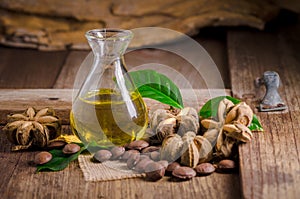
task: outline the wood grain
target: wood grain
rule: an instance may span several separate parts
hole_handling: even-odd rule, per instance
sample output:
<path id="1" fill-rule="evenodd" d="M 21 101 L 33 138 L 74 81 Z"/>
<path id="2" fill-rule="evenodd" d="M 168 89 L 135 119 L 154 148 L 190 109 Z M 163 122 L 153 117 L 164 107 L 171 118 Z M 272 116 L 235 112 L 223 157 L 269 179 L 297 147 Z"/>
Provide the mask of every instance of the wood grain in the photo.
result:
<path id="1" fill-rule="evenodd" d="M 39 52 L 36 50 L 13 49 L 11 48 L 0 47 L 0 88 L 48 88 L 53 86 L 56 79 L 56 77 L 59 73 L 64 61 L 68 51 L 50 52 Z"/>
<path id="2" fill-rule="evenodd" d="M 196 37 L 192 38 L 196 41 L 204 48 L 206 53 L 195 51 L 195 48 L 190 48 L 191 42 L 177 41 L 170 43 L 163 44 L 154 48 L 142 48 L 131 51 L 125 54 L 125 61 L 128 71 L 146 69 L 153 69 L 165 75 L 174 81 L 177 86 L 182 89 L 194 88 L 195 89 L 202 89 L 208 87 L 208 76 L 203 69 L 199 71 L 188 61 L 193 61 L 201 59 L 200 64 L 207 65 L 211 59 L 215 62 L 215 66 L 221 77 L 220 78 L 224 83 L 223 87 L 219 85 L 217 81 L 211 81 L 209 86 L 212 88 L 230 88 L 230 82 L 228 76 L 228 71 L 226 51 L 226 32 L 221 29 L 213 29 L 204 31 Z M 89 71 L 82 70 L 81 65 L 84 61 L 89 53 L 88 51 L 72 51 L 68 54 L 53 88 L 73 88 L 74 82 L 77 75 L 82 75 L 76 73 L 83 71 L 83 75 Z M 180 50 L 190 57 L 182 57 L 179 55 L 172 52 L 171 51 L 182 49 Z M 90 57 L 91 65 L 92 63 L 92 57 Z M 202 47 L 198 46 L 198 50 Z M 210 74 L 210 78 L 214 75 Z M 165 50 L 160 49 L 168 49 L 169 51 Z M 215 34 L 211 34 L 212 31 Z"/>
<path id="3" fill-rule="evenodd" d="M 148 182 L 143 179 L 126 179 L 122 180 L 97 183 L 85 182 L 77 161 L 71 163 L 65 170 L 58 172 L 51 172 L 35 173 L 36 168 L 30 165 L 30 161 L 32 161 L 37 151 L 18 152 L 16 153 L 9 152 L 10 145 L 0 128 L 0 160 L 7 162 L 7 164 L 0 164 L 0 170 L 3 181 L 0 188 L 0 194 L 2 198 L 162 198 L 194 198 L 203 197 L 216 198 L 221 197 L 227 199 L 236 198 L 240 198 L 239 179 L 238 173 L 230 174 L 223 174 L 215 173 L 206 177 L 197 177 L 190 181 L 180 182 L 172 182 L 166 177 L 162 180 L 156 183 Z M 68 94 L 73 90 L 67 89 L 29 89 L 25 90 L 0 90 L 6 96 L 15 96 L 11 99 L 18 99 L 21 95 L 25 98 L 20 101 L 15 101 L 14 108 L 21 108 L 26 100 L 28 104 L 33 102 L 29 100 L 34 96 L 37 101 L 33 103 L 39 102 L 37 95 L 40 95 L 42 99 L 50 95 L 54 96 L 66 103 L 70 98 Z M 205 101 L 213 95 L 218 95 L 229 94 L 230 90 L 212 90 L 210 91 L 206 90 L 181 90 L 187 105 L 197 107 L 202 106 Z M 162 106 L 161 104 L 150 100 L 145 100 L 150 110 L 154 107 Z M 63 130 L 64 134 L 71 133 L 69 126 L 64 126 Z M 44 106 L 53 101 L 41 100 Z M 3 96 L 0 100 L 0 105 L 7 101 Z M 65 110 L 69 110 L 69 105 L 65 104 Z M 63 108 L 63 103 L 56 103 L 61 105 Z"/>
<path id="4" fill-rule="evenodd" d="M 240 170 L 243 198 L 298 198 L 300 192 L 299 188 L 300 184 L 300 126 L 299 122 L 300 116 L 300 111 L 299 107 L 300 101 L 299 67 L 300 61 L 299 57 L 296 52 L 299 52 L 300 40 L 295 36 L 300 34 L 299 27 L 295 35 L 291 35 L 287 29 L 275 29 L 275 34 L 253 31 L 232 31 L 228 33 L 228 55 L 233 95 L 243 99 L 251 103 L 254 109 L 264 93 L 254 86 L 253 82 L 256 77 L 260 77 L 264 71 L 271 70 L 277 71 L 281 77 L 282 85 L 280 92 L 281 96 L 288 106 L 288 111 L 282 112 L 257 113 L 265 130 L 263 133 L 255 133 L 252 142 L 239 146 L 240 160 Z"/>
<path id="5" fill-rule="evenodd" d="M 73 89 L 0 89 L 0 125 L 7 123 L 7 115 L 13 113 L 22 112 L 29 107 L 35 107 L 36 109 L 40 109 L 44 107 L 50 107 L 54 109 L 58 117 L 62 119 L 62 124 L 69 124 L 69 114 L 71 109 L 72 103 L 72 97 Z M 202 105 L 209 99 L 215 96 L 226 95 L 230 95 L 230 90 L 216 89 L 211 90 L 203 89 L 182 89 L 181 92 L 183 99 L 184 105 L 194 107 L 199 110 Z M 166 107 L 166 105 L 163 105 L 159 102 L 149 99 L 145 99 L 146 104 L 152 109 Z"/>
<path id="6" fill-rule="evenodd" d="M 66 88 L 73 88 L 74 81 L 78 70 L 79 69 L 81 64 L 89 53 L 89 51 L 71 51 L 68 55 L 64 64 L 63 65 L 58 77 L 54 85 L 54 88 L 61 88 L 59 89 Z"/>

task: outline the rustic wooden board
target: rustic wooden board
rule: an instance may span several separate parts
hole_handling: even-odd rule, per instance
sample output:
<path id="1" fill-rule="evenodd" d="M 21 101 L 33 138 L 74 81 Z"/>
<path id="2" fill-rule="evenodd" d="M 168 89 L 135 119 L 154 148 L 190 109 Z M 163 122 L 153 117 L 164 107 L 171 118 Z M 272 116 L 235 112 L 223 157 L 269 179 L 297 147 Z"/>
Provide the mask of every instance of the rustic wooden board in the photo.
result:
<path id="1" fill-rule="evenodd" d="M 14 49 L 10 48 L 0 47 L 0 88 L 49 88 L 53 86 L 64 62 L 65 58 L 68 53 L 67 51 L 51 52 L 38 52 L 37 50 L 21 49 Z"/>
<path id="2" fill-rule="evenodd" d="M 243 198 L 273 198 L 299 198 L 300 192 L 300 161 L 299 157 L 300 153 L 300 86 L 299 82 L 300 78 L 300 66 L 299 49 L 300 51 L 299 28 L 291 32 L 287 26 L 285 30 L 274 30 L 276 34 L 272 34 L 264 32 L 250 31 L 232 31 L 228 33 L 228 55 L 233 95 L 250 102 L 254 109 L 258 102 L 263 96 L 263 92 L 255 87 L 253 83 L 256 77 L 260 77 L 264 71 L 271 70 L 277 71 L 281 77 L 282 85 L 280 92 L 281 96 L 288 106 L 288 111 L 283 112 L 257 113 L 265 130 L 263 133 L 254 133 L 254 139 L 250 143 L 239 146 L 240 162 L 240 172 Z"/>
<path id="3" fill-rule="evenodd" d="M 0 125 L 7 123 L 7 115 L 13 113 L 19 112 L 23 112 L 27 108 L 32 106 L 38 109 L 45 107 L 49 107 L 53 108 L 56 112 L 57 116 L 61 118 L 63 124 L 69 124 L 69 114 L 71 109 L 72 103 L 72 89 L 0 89 Z M 201 89 L 182 89 L 181 92 L 183 97 L 183 101 L 186 106 L 190 106 L 195 107 L 198 111 L 202 105 L 209 99 L 215 96 L 225 95 L 231 95 L 230 90 L 216 89 L 211 90 Z M 155 109 L 163 106 L 162 104 L 156 101 L 148 99 L 145 99 L 146 104 L 153 109 Z"/>
<path id="4" fill-rule="evenodd" d="M 174 81 L 179 88 L 186 89 L 190 88 L 199 89 L 207 88 L 204 75 L 199 73 L 188 61 L 191 61 L 191 59 L 199 59 L 199 56 L 203 56 L 193 48 L 190 47 L 190 43 L 183 41 L 177 41 L 177 42 L 161 45 L 154 49 L 143 48 L 135 50 L 125 54 L 125 60 L 128 70 L 153 69 L 164 74 Z M 226 51 L 225 40 L 226 35 L 225 30 L 219 29 L 218 33 L 212 34 L 208 31 L 203 31 L 200 36 L 194 37 L 194 38 L 209 54 L 216 64 L 224 82 L 225 88 L 229 88 L 230 84 L 228 76 L 228 71 Z M 88 55 L 89 51 L 71 51 L 68 55 L 56 80 L 54 88 L 73 88 L 75 78 L 79 70 L 82 63 Z M 185 60 L 186 58 L 164 50 L 160 50 L 159 48 L 168 49 L 181 49 L 189 55 L 189 60 Z M 210 85 L 211 88 L 221 88 L 216 82 L 212 82 L 216 85 Z"/>
<path id="5" fill-rule="evenodd" d="M 4 125 L 7 121 L 7 115 L 13 113 L 19 112 L 23 112 L 27 108 L 31 106 L 37 108 L 35 109 L 40 109 L 44 107 L 50 107 L 55 109 L 56 113 L 62 120 L 62 124 L 69 124 L 69 113 L 71 108 L 72 102 L 72 89 L 0 89 L 0 124 Z"/>
<path id="6" fill-rule="evenodd" d="M 36 167 L 30 166 L 29 161 L 33 160 L 36 151 L 18 152 L 13 153 L 8 150 L 11 146 L 2 132 L 0 127 L 0 161 L 5 163 L 0 165 L 0 171 L 2 179 L 0 186 L 0 194 L 2 198 L 102 198 L 197 198 L 216 198 L 220 197 L 225 199 L 240 198 L 239 177 L 238 173 L 232 174 L 223 174 L 215 173 L 206 177 L 197 177 L 190 181 L 182 182 L 170 182 L 167 178 L 155 183 L 146 181 L 142 179 L 127 179 L 115 181 L 97 183 L 89 182 L 85 182 L 82 173 L 78 167 L 78 162 L 76 161 L 71 164 L 65 170 L 58 172 L 35 173 Z M 62 110 L 70 110 L 70 95 L 73 90 L 63 89 L 21 89 L 19 90 L 1 90 L 0 109 L 1 113 L 11 108 L 15 111 L 23 109 L 25 105 L 50 106 L 54 106 Z M 209 91 L 203 90 L 182 90 L 182 94 L 187 106 L 201 107 L 205 101 L 213 96 L 225 93 L 230 94 L 230 90 L 216 90 Z M 149 108 L 161 106 L 161 104 L 150 100 L 145 100 Z M 48 100 L 49 96 L 59 99 L 59 103 Z M 64 126 L 63 133 L 70 133 L 69 126 Z M 14 102 L 13 107 L 10 103 L 9 97 Z M 196 93 L 193 98 L 191 93 Z M 6 107 L 4 111 L 2 107 Z"/>
<path id="7" fill-rule="evenodd" d="M 71 51 L 68 55 L 60 73 L 59 74 L 58 78 L 57 78 L 55 83 L 54 88 L 58 88 L 60 89 L 65 88 L 69 88 L 69 89 L 73 88 L 74 81 L 76 76 L 76 74 L 81 64 L 84 60 L 87 55 L 88 55 L 89 51 Z"/>

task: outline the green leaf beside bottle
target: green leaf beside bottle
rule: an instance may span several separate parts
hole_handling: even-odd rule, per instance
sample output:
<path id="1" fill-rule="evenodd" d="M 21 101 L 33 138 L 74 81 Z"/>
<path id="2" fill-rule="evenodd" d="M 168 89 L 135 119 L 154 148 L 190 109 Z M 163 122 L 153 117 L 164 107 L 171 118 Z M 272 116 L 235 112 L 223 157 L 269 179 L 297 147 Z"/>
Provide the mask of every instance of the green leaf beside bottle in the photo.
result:
<path id="1" fill-rule="evenodd" d="M 134 71 L 129 73 L 132 80 L 143 98 L 150 98 L 158 101 L 165 104 L 169 105 L 173 107 L 182 109 L 183 108 L 183 104 L 182 97 L 180 91 L 176 85 L 167 77 L 164 75 L 153 70 L 141 70 L 137 71 Z"/>

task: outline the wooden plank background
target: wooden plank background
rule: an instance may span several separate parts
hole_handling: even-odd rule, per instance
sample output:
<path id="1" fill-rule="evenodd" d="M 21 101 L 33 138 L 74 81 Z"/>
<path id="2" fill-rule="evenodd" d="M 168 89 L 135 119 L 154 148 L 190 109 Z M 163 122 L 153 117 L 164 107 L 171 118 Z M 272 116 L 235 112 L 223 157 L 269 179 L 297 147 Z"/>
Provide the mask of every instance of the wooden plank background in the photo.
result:
<path id="1" fill-rule="evenodd" d="M 253 82 L 255 78 L 261 76 L 265 70 L 276 70 L 281 77 L 282 86 L 279 92 L 288 106 L 288 112 L 260 113 L 256 111 L 265 129 L 265 133 L 254 133 L 254 138 L 251 143 L 242 145 L 239 149 L 240 171 L 234 174 L 220 174 L 216 173 L 207 177 L 201 177 L 185 182 L 169 182 L 165 179 L 155 183 L 147 182 L 141 179 L 132 179 L 99 183 L 85 182 L 76 161 L 64 170 L 59 172 L 35 173 L 35 167 L 30 166 L 29 162 L 37 152 L 33 151 L 12 153 L 4 134 L 0 131 L 0 194 L 1 198 L 143 198 L 242 198 L 297 198 L 300 194 L 300 101 L 300 75 L 299 71 L 300 57 L 300 29 L 299 22 L 287 20 L 282 23 L 268 27 L 266 31 L 257 31 L 245 28 L 219 29 L 204 30 L 196 39 L 209 53 L 217 64 L 224 80 L 226 88 L 230 89 L 233 95 L 248 102 L 254 110 L 264 94 L 264 88 L 255 88 Z M 55 103 L 59 113 L 60 104 L 62 114 L 70 104 L 70 90 L 65 90 L 72 88 L 76 72 L 87 53 L 86 51 L 39 52 L 34 50 L 0 47 L 0 88 L 6 90 L 1 90 L 0 105 L 0 118 L 3 126 L 5 115 L 12 109 L 18 111 L 27 105 L 28 96 L 34 98 L 31 103 L 41 105 Z M 172 66 L 183 73 L 185 77 L 191 79 L 193 88 L 200 89 L 205 87 L 201 76 L 197 76 L 185 61 L 166 52 L 148 49 L 130 53 L 125 57 L 129 70 L 138 64 L 163 60 L 165 64 Z M 10 99 L 14 97 L 14 101 L 18 101 L 18 106 L 10 105 Z M 6 89 L 41 89 L 43 90 L 8 90 Z M 63 127 L 66 133 L 71 132 L 67 125 Z M 181 88 L 186 86 L 178 81 Z M 13 92 L 19 92 L 10 97 Z"/>
<path id="2" fill-rule="evenodd" d="M 300 132 L 300 105 L 300 55 L 299 57 L 300 43 L 299 35 L 300 25 L 292 29 L 289 26 L 284 29 L 280 29 L 276 35 L 254 31 L 230 31 L 228 34 L 228 52 L 233 95 L 249 102 L 255 108 L 262 97 L 255 87 L 253 82 L 257 77 L 261 77 L 264 71 L 272 70 L 279 72 L 281 79 L 281 87 L 280 92 L 283 99 L 286 103 L 289 111 L 269 113 L 257 113 L 261 120 L 265 130 L 265 133 L 255 133 L 253 141 L 249 144 L 243 145 L 239 148 L 241 184 L 244 198 L 297 198 L 300 193 Z"/>

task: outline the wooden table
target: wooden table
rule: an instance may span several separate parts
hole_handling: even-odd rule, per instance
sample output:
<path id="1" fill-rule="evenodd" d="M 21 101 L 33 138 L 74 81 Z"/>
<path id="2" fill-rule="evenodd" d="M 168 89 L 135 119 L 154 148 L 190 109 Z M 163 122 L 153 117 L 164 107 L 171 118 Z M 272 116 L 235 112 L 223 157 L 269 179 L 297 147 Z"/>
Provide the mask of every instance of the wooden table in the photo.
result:
<path id="1" fill-rule="evenodd" d="M 170 182 L 166 179 L 154 183 L 145 181 L 141 179 L 128 179 L 106 182 L 85 182 L 77 161 L 71 163 L 65 170 L 58 172 L 51 172 L 35 173 L 35 168 L 27 163 L 35 157 L 36 151 L 16 152 L 10 152 L 11 145 L 7 140 L 4 134 L 0 130 L 0 198 L 223 198 L 291 198 L 297 198 L 300 194 L 300 68 L 300 22 L 286 25 L 282 24 L 273 26 L 266 31 L 239 28 L 233 29 L 214 29 L 206 30 L 197 37 L 197 41 L 205 47 L 217 64 L 224 80 L 226 86 L 234 97 L 241 98 L 251 105 L 255 111 L 258 101 L 263 97 L 263 90 L 254 87 L 253 81 L 256 77 L 260 77 L 264 71 L 271 70 L 277 71 L 281 77 L 282 86 L 280 90 L 281 95 L 288 106 L 288 112 L 257 113 L 265 130 L 263 133 L 254 133 L 253 142 L 239 146 L 239 173 L 229 174 L 223 174 L 215 173 L 206 177 L 196 177 L 190 181 L 180 182 Z M 2 128 L 5 121 L 4 117 L 8 112 L 25 109 L 27 105 L 44 106 L 53 106 L 64 119 L 64 124 L 68 123 L 67 117 L 70 106 L 70 93 L 76 73 L 80 64 L 88 53 L 83 51 L 39 52 L 34 50 L 0 47 L 0 115 Z M 192 85 L 194 89 L 204 89 L 199 76 L 193 76 L 194 72 L 182 58 L 170 58 L 170 53 L 153 50 L 143 50 L 126 55 L 128 69 L 143 62 L 167 60 L 165 64 L 170 65 L 183 73 L 186 78 L 192 78 Z M 69 132 L 69 127 L 65 124 L 64 131 Z M 179 85 L 183 90 L 185 85 Z"/>

